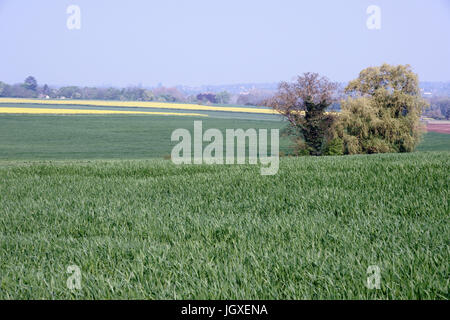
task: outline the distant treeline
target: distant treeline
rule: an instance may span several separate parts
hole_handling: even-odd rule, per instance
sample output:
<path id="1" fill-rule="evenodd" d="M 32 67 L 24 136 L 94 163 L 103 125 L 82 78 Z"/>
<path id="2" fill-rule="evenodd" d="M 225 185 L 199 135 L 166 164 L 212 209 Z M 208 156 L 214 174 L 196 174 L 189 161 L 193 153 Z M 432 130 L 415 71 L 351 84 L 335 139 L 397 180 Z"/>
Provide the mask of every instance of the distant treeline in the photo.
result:
<path id="1" fill-rule="evenodd" d="M 435 119 L 442 120 L 449 120 L 450 118 L 450 97 L 435 97 L 431 98 L 427 98 L 428 103 L 429 101 L 430 107 L 423 112 L 423 116 Z"/>
<path id="2" fill-rule="evenodd" d="M 161 86 L 151 89 L 147 89 L 139 87 L 135 87 L 117 88 L 113 87 L 105 88 L 91 87 L 65 86 L 58 88 L 53 88 L 45 84 L 40 86 L 35 77 L 30 76 L 25 79 L 23 83 L 13 84 L 8 84 L 0 81 L 0 97 L 34 98 L 49 99 L 77 99 L 100 100 L 139 101 L 174 102 L 209 104 L 228 104 L 251 105 L 261 105 L 262 101 L 268 98 L 273 92 L 267 90 L 253 89 L 237 94 L 232 94 L 227 91 L 215 92 L 205 92 L 187 95 L 182 91 L 175 87 L 165 87 Z"/>
<path id="3" fill-rule="evenodd" d="M 160 86 L 155 88 L 149 89 L 138 87 L 115 88 L 93 87 L 65 86 L 58 88 L 49 87 L 47 84 L 39 85 L 35 77 L 30 76 L 25 79 L 23 83 L 13 84 L 7 84 L 0 81 L 0 97 L 32 98 L 51 99 L 73 99 L 96 100 L 139 101 L 174 102 L 185 103 L 210 104 L 229 104 L 259 106 L 263 105 L 266 100 L 275 94 L 273 90 L 255 88 L 236 94 L 224 90 L 220 92 L 203 92 L 195 94 L 187 94 L 181 90 L 175 87 L 168 87 Z M 449 96 L 435 96 L 434 92 L 432 97 L 424 96 L 430 104 L 430 107 L 424 111 L 423 115 L 429 117 L 436 119 L 449 119 L 450 115 L 450 100 Z M 446 83 L 439 83 L 441 86 L 433 86 L 429 83 L 424 83 L 426 90 L 434 90 L 446 88 Z M 327 109 L 331 111 L 340 111 L 340 102 L 334 102 Z M 342 92 L 342 83 L 339 87 Z"/>

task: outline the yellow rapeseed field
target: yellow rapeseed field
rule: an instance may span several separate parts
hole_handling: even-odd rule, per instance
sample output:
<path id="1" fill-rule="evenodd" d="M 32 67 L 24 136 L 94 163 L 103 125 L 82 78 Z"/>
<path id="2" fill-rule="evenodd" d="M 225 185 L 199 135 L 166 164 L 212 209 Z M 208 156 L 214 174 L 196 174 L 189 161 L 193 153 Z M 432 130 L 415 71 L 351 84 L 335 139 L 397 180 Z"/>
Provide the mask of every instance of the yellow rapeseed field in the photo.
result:
<path id="1" fill-rule="evenodd" d="M 39 108 L 27 108 L 5 107 L 0 107 L 0 113 L 21 114 L 140 114 L 157 115 L 192 116 L 207 117 L 209 116 L 204 114 L 190 113 L 174 113 L 156 112 L 134 111 L 106 110 L 79 109 L 61 109 Z"/>
<path id="2" fill-rule="evenodd" d="M 81 105 L 90 106 L 113 107 L 138 107 L 147 108 L 170 109 L 188 110 L 209 111 L 243 112 L 247 113 L 268 114 L 278 114 L 271 109 L 243 107 L 230 107 L 208 106 L 192 104 L 170 103 L 139 101 L 116 101 L 94 100 L 78 100 L 44 99 L 32 99 L 10 98 L 0 98 L 0 103 L 33 104 L 56 105 Z"/>

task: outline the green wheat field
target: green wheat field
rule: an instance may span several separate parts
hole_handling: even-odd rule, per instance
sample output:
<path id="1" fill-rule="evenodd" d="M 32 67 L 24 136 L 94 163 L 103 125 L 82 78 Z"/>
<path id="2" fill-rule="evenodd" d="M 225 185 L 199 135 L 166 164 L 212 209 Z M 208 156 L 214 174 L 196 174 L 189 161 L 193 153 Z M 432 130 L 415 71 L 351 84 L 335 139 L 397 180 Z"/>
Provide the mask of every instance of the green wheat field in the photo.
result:
<path id="1" fill-rule="evenodd" d="M 167 157 L 171 152 L 170 133 L 177 128 L 191 128 L 194 118 L 154 116 L 88 116 L 0 115 L 0 299 L 449 299 L 450 251 L 449 207 L 450 135 L 428 132 L 415 153 L 326 157 L 281 157 L 279 172 L 273 176 L 261 176 L 259 165 L 174 165 Z M 281 128 L 285 125 L 278 121 L 209 118 L 203 119 L 205 128 Z M 79 266 L 82 277 L 80 290 L 69 290 L 66 284 L 70 264 Z M 381 271 L 380 289 L 367 288 L 368 266 L 378 265 Z M 280 150 L 289 155 L 289 139 L 282 137 Z"/>

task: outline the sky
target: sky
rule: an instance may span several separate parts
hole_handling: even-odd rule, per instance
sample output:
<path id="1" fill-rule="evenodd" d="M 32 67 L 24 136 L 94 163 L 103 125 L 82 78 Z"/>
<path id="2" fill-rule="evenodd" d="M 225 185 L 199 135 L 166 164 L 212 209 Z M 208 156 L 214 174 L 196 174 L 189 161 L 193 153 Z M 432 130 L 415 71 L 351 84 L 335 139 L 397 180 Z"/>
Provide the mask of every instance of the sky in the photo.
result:
<path id="1" fill-rule="evenodd" d="M 348 81 L 357 77 L 360 70 L 386 62 L 392 64 L 410 64 L 422 81 L 450 81 L 450 0 L 307 0 L 129 0 L 125 1 L 107 0 L 0 0 L 0 81 L 15 83 L 21 82 L 29 75 L 35 76 L 40 84 L 94 86 L 167 85 L 206 85 L 277 82 L 290 79 L 304 72 L 317 72 L 335 81 Z M 371 4 L 380 8 L 380 29 L 368 29 L 367 22 L 374 13 L 365 11 Z M 66 13 L 69 5 L 77 5 L 80 10 L 80 29 L 67 28 L 67 20 L 74 21 L 72 12 Z"/>

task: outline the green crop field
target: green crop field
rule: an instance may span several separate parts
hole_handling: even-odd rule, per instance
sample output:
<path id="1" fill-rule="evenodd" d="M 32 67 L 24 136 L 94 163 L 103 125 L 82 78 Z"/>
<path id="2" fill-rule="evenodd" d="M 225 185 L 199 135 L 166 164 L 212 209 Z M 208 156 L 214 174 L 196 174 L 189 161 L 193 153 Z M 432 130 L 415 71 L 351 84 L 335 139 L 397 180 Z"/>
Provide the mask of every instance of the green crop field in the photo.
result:
<path id="1" fill-rule="evenodd" d="M 450 151 L 450 135 L 448 134 L 433 132 L 427 132 L 423 137 L 422 141 L 417 148 L 416 151 Z"/>
<path id="2" fill-rule="evenodd" d="M 172 148 L 177 142 L 171 142 L 171 133 L 178 128 L 186 128 L 193 132 L 193 121 L 202 120 L 204 129 L 211 128 L 240 128 L 244 129 L 253 128 L 263 128 L 267 129 L 282 128 L 285 124 L 279 121 L 242 120 L 236 119 L 206 118 L 161 116 L 127 116 L 105 115 L 98 116 L 78 115 L 63 116 L 59 115 L 0 115 L 0 159 L 22 159 L 26 160 L 35 159 L 127 159 L 162 158 L 170 155 Z M 280 150 L 288 154 L 290 141 L 286 138 L 280 138 Z"/>
<path id="3" fill-rule="evenodd" d="M 239 128 L 246 129 L 251 128 L 282 129 L 286 124 L 280 121 L 266 121 L 254 119 L 205 118 L 185 117 L 157 116 L 77 115 L 62 116 L 58 115 L 0 115 L 0 160 L 22 160 L 65 159 L 69 160 L 80 159 L 136 159 L 161 158 L 169 156 L 174 144 L 170 140 L 171 133 L 178 128 L 185 128 L 192 131 L 194 120 L 202 120 L 204 129 L 211 128 Z M 425 134 L 422 144 L 418 146 L 418 151 L 450 151 L 450 135 L 432 132 Z M 286 137 L 280 137 L 280 151 L 286 154 L 290 153 L 290 140 Z"/>
<path id="4" fill-rule="evenodd" d="M 428 133 L 416 152 L 409 154 L 360 155 L 356 156 L 281 158 L 279 173 L 273 176 L 261 176 L 258 165 L 174 165 L 171 161 L 159 159 L 170 153 L 170 133 L 177 128 L 190 128 L 195 118 L 144 116 L 32 116 L 0 115 L 0 299 L 60 299 L 71 298 L 100 299 L 104 298 L 197 299 L 448 299 L 449 295 L 450 252 L 449 205 L 450 135 Z M 229 128 L 282 128 L 281 122 L 207 118 L 204 127 Z M 79 265 L 82 276 L 82 290 L 69 290 L 66 285 L 69 265 Z M 381 289 L 367 289 L 367 268 L 374 265 L 381 269 Z M 289 142 L 284 138 L 282 148 L 288 149 Z"/>

